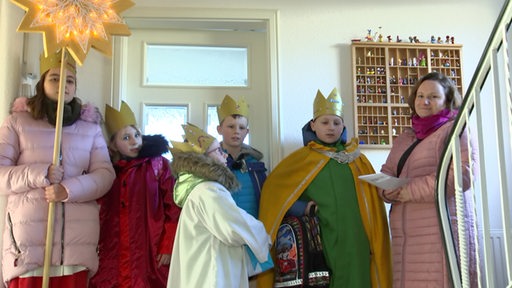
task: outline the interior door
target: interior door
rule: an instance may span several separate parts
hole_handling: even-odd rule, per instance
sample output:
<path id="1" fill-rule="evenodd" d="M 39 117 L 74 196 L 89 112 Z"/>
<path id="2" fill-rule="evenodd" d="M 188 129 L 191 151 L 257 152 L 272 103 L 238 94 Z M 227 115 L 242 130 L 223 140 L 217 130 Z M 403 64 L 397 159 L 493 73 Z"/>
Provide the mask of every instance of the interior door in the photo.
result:
<path id="1" fill-rule="evenodd" d="M 185 109 L 185 117 L 187 121 L 197 125 L 206 130 L 212 120 L 216 121 L 216 117 L 212 117 L 212 112 L 215 106 L 219 105 L 226 94 L 238 99 L 243 96 L 249 105 L 249 114 L 250 144 L 265 155 L 264 162 L 270 153 L 269 146 L 268 127 L 270 127 L 270 101 L 268 77 L 268 54 L 266 33 L 254 31 L 236 31 L 230 30 L 224 31 L 197 29 L 199 30 L 175 29 L 132 29 L 132 35 L 128 37 L 127 54 L 127 83 L 124 101 L 126 101 L 134 111 L 140 127 L 144 128 L 150 110 L 144 108 L 149 106 L 170 105 L 176 105 Z M 247 65 L 248 73 L 248 79 L 246 87 L 208 86 L 197 86 L 149 85 L 145 84 L 145 47 L 152 44 L 165 45 L 186 45 L 232 47 L 247 47 L 248 53 Z M 169 135 L 182 135 L 181 126 L 168 124 L 170 125 L 162 125 L 160 134 Z M 182 141 L 181 137 L 169 136 L 169 140 Z M 168 69 L 173 69 L 170 64 Z"/>

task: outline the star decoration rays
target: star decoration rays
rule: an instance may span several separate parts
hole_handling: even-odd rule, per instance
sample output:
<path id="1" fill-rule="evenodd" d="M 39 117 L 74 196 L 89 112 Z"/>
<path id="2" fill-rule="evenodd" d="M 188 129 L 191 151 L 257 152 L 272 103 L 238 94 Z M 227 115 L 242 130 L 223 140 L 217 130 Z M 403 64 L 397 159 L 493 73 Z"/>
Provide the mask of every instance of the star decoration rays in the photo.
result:
<path id="1" fill-rule="evenodd" d="M 131 34 L 127 26 L 123 21 L 119 14 L 135 4 L 130 0 L 10 0 L 27 12 L 18 28 L 19 32 L 43 32 L 44 50 L 45 56 L 55 52 L 65 47 L 81 66 L 91 46 L 107 56 L 111 56 L 112 50 L 112 35 L 127 36 Z"/>

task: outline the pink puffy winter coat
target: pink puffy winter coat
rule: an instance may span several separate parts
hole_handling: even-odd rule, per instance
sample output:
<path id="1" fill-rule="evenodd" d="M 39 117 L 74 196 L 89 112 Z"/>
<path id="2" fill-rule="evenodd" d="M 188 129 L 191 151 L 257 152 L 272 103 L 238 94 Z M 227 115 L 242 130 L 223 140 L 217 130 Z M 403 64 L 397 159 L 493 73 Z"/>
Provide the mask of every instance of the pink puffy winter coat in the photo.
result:
<path id="1" fill-rule="evenodd" d="M 453 121 L 449 121 L 432 134 L 421 141 L 414 149 L 403 167 L 400 177 L 410 178 L 410 180 L 406 187 L 411 193 L 411 201 L 393 203 L 390 212 L 390 226 L 392 239 L 393 275 L 393 288 L 451 287 L 449 280 L 449 272 L 437 212 L 435 190 L 437 169 L 448 136 L 453 125 Z M 415 133 L 411 130 L 407 130 L 395 140 L 389 155 L 381 170 L 385 174 L 396 176 L 398 162 L 404 152 L 416 139 Z M 464 195 L 467 211 L 473 211 L 472 193 L 468 191 L 470 170 L 469 157 L 476 163 L 477 150 L 474 146 L 470 157 L 468 153 L 467 134 L 463 133 L 461 140 L 461 147 L 462 159 Z M 451 172 L 447 192 L 449 197 L 448 201 L 452 217 L 452 227 L 456 227 L 454 200 L 453 176 Z M 474 241 L 470 241 L 469 254 L 472 285 L 476 285 L 476 260 Z M 468 215 L 457 217 L 466 222 L 467 238 L 472 240 L 475 232 L 473 228 L 474 215 L 468 213 Z"/>
<path id="2" fill-rule="evenodd" d="M 4 283 L 26 272 L 43 266 L 48 209 L 48 205 L 44 197 L 44 188 L 50 184 L 46 177 L 49 166 L 52 162 L 55 133 L 55 128 L 45 120 L 36 120 L 27 112 L 16 112 L 8 116 L 0 128 L 0 194 L 7 196 L 6 221 L 3 237 L 2 271 Z M 106 144 L 99 124 L 85 121 L 83 116 L 73 124 L 63 128 L 61 149 L 64 178 L 61 183 L 70 195 L 66 201 L 56 203 L 52 265 L 80 265 L 88 268 L 90 277 L 96 272 L 98 264 L 96 249 L 99 235 L 99 207 L 95 200 L 107 192 L 112 184 L 115 174 L 111 164 Z"/>

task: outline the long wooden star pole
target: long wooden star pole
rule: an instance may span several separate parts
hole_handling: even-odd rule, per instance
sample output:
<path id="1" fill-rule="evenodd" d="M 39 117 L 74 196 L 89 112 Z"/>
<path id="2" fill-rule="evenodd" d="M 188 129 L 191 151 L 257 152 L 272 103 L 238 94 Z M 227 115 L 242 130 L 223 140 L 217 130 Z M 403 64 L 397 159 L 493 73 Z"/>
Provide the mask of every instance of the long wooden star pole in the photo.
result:
<path id="1" fill-rule="evenodd" d="M 61 56 L 61 62 L 59 82 L 59 86 L 58 101 L 56 117 L 54 145 L 53 158 L 52 163 L 55 167 L 60 165 L 62 129 L 64 104 L 65 101 L 64 96 L 65 92 L 66 76 L 67 71 L 66 70 L 67 57 L 71 57 L 67 53 L 67 48 L 63 46 Z M 54 222 L 55 214 L 55 202 L 51 200 L 48 204 L 48 215 L 46 239 L 45 253 L 43 269 L 43 276 L 42 287 L 44 288 L 49 287 L 50 270 L 52 255 Z"/>
<path id="2" fill-rule="evenodd" d="M 39 32 L 43 33 L 45 57 L 57 51 L 62 48 L 58 99 L 54 151 L 52 164 L 58 166 L 60 162 L 63 112 L 64 108 L 64 98 L 66 78 L 66 69 L 67 57 L 72 57 L 81 66 L 91 46 L 106 55 L 111 57 L 111 35 L 127 36 L 131 34 L 126 24 L 124 24 L 119 14 L 136 4 L 131 0 L 59 0 L 55 1 L 49 0 L 10 0 L 27 12 L 19 26 L 17 31 L 26 32 Z M 52 254 L 55 211 L 55 202 L 51 201 L 48 205 L 48 218 L 46 240 L 45 257 L 43 267 L 43 288 L 47 288 L 49 284 L 50 271 Z"/>

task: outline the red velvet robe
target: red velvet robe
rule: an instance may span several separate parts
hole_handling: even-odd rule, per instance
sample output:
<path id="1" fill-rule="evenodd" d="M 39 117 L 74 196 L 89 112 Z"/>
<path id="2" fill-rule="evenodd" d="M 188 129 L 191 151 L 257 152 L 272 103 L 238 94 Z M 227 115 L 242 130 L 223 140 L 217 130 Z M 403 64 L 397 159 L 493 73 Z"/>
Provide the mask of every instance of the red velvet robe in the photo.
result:
<path id="1" fill-rule="evenodd" d="M 180 208 L 174 203 L 172 195 L 174 184 L 168 160 L 162 156 L 119 161 L 114 165 L 117 176 L 111 189 L 100 201 L 101 207 L 100 218 L 101 222 L 99 248 L 99 270 L 91 280 L 91 287 L 149 287 L 154 288 L 166 286 L 169 268 L 168 264 L 158 267 L 157 255 L 164 254 L 171 254 L 179 216 Z"/>

